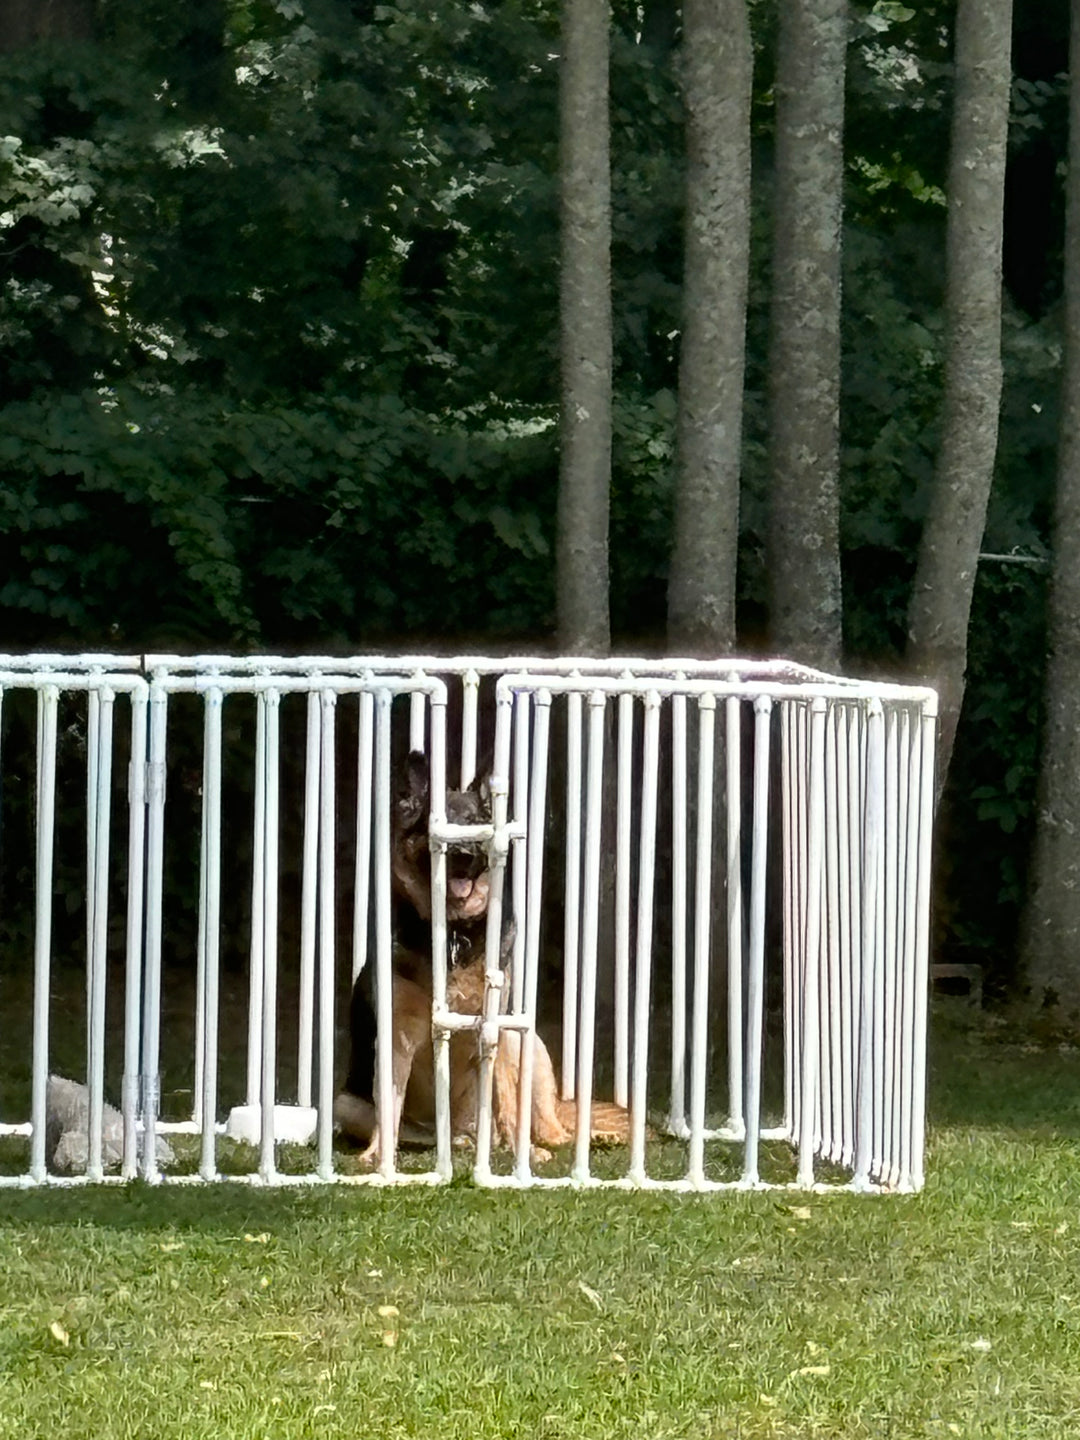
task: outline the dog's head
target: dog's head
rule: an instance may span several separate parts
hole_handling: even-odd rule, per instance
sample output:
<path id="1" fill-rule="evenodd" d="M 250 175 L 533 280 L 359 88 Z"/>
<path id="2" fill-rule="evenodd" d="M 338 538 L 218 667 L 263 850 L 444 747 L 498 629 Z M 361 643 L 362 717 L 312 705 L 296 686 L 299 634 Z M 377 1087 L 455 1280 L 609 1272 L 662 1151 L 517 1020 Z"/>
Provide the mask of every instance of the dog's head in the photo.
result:
<path id="1" fill-rule="evenodd" d="M 428 823 L 430 806 L 428 762 L 423 754 L 412 752 L 404 765 L 394 810 L 393 837 L 393 881 L 400 896 L 411 903 L 423 921 L 431 918 L 431 869 L 428 839 Z M 452 923 L 474 920 L 486 915 L 489 892 L 488 858 L 482 846 L 453 847 L 447 853 L 447 920 Z M 486 775 L 477 778 L 466 790 L 447 790 L 446 807 L 449 822 L 462 825 L 481 824 L 491 820 L 490 793 Z"/>

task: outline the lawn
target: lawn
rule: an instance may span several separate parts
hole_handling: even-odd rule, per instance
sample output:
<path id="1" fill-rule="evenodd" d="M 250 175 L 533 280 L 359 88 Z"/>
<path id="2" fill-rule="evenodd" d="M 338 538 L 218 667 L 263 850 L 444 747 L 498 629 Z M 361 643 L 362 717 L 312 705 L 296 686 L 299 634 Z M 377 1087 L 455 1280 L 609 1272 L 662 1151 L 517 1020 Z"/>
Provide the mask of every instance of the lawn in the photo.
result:
<path id="1" fill-rule="evenodd" d="M 263 1192 L 233 1185 L 209 1191 L 128 1189 L 0 1193 L 0 1437 L 163 1437 L 289 1440 L 293 1437 L 539 1437 L 894 1437 L 1065 1437 L 1080 1432 L 1080 1049 L 1027 1047 L 1000 1028 L 935 1017 L 928 1186 L 922 1195 L 877 1198 L 780 1192 L 683 1197 L 614 1192 L 489 1194 L 458 1183 L 446 1190 Z"/>

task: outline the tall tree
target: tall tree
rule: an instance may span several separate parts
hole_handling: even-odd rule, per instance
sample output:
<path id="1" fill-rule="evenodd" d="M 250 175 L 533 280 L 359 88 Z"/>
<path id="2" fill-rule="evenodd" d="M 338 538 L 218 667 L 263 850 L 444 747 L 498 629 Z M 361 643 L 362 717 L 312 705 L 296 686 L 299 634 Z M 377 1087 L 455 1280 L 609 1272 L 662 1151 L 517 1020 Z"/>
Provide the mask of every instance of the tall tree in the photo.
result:
<path id="1" fill-rule="evenodd" d="M 42 41 L 76 41 L 89 39 L 93 37 L 94 7 L 93 0 L 6 0 L 0 8 L 0 52 L 14 51 Z"/>
<path id="2" fill-rule="evenodd" d="M 1080 1012 L 1080 0 L 1071 0 L 1069 131 L 1064 258 L 1064 355 L 1053 545 L 1054 562 L 1049 598 L 1049 658 L 1046 678 L 1045 727 L 1039 780 L 1031 890 L 1022 930 L 1022 955 L 1031 1007 L 1056 1006 L 1074 1021 Z"/>
<path id="3" fill-rule="evenodd" d="M 686 116 L 686 200 L 682 334 L 680 352 L 674 545 L 668 593 L 668 636 L 672 652 L 721 655 L 735 651 L 735 600 L 749 239 L 751 43 L 745 0 L 686 0 L 683 9 L 683 87 Z"/>
<path id="4" fill-rule="evenodd" d="M 965 687 L 968 624 L 996 457 L 1002 378 L 1001 342 L 1002 226 L 1007 132 L 1010 96 L 1012 0 L 958 0 L 954 46 L 954 103 L 947 189 L 948 209 L 946 252 L 946 347 L 942 429 L 935 480 L 921 541 L 908 616 L 909 660 L 915 674 L 938 689 L 941 698 L 939 773 L 943 780 L 950 758 Z"/>
<path id="5" fill-rule="evenodd" d="M 609 90 L 609 6 L 606 0 L 563 0 L 560 112 L 561 254 L 560 291 L 561 371 L 560 462 L 557 527 L 556 592 L 558 642 L 563 652 L 601 655 L 610 649 L 608 544 L 612 431 L 612 330 L 610 273 L 611 217 Z"/>
<path id="6" fill-rule="evenodd" d="M 829 669 L 839 668 L 842 642 L 839 507 L 840 290 L 845 63 L 848 32 L 848 0 L 789 0 L 780 7 L 776 93 L 776 158 L 769 400 L 770 466 L 769 576 L 772 647 L 790 657 Z"/>

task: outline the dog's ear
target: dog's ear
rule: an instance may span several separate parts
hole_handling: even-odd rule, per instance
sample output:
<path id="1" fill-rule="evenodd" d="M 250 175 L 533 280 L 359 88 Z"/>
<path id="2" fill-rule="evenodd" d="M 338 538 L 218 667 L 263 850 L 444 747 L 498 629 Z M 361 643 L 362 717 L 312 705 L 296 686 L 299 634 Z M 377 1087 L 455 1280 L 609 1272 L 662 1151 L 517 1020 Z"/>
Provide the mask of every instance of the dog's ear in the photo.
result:
<path id="1" fill-rule="evenodd" d="M 405 771 L 406 792 L 416 798 L 427 801 L 429 790 L 429 764 L 426 756 L 423 752 L 414 750 L 410 752 L 406 760 Z"/>
<path id="2" fill-rule="evenodd" d="M 397 800 L 397 812 L 403 826 L 407 828 L 413 826 L 427 813 L 429 806 L 429 768 L 426 756 L 422 752 L 414 751 L 409 754 L 403 767 Z"/>
<path id="3" fill-rule="evenodd" d="M 467 788 L 468 793 L 472 793 L 478 796 L 485 809 L 490 809 L 491 799 L 490 781 L 494 766 L 494 754 L 492 749 L 486 749 L 478 760 L 474 777 Z"/>

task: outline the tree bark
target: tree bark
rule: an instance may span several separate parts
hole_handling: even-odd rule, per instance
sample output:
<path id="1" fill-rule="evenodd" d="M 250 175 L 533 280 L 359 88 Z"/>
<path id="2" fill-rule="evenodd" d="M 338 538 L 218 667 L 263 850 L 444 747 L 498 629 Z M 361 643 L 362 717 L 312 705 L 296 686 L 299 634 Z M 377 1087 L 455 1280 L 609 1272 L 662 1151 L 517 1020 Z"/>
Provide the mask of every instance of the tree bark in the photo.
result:
<path id="1" fill-rule="evenodd" d="M 745 0 L 686 0 L 683 10 L 683 87 L 686 115 L 686 202 L 682 331 L 680 355 L 674 541 L 668 596 L 668 634 L 671 653 L 716 656 L 735 652 L 735 609 L 750 209 L 750 110 L 753 56 Z"/>
<path id="2" fill-rule="evenodd" d="M 839 535 L 839 482 L 840 321 L 844 95 L 848 17 L 847 0 L 785 0 L 780 9 L 776 95 L 776 186 L 769 394 L 770 472 L 769 576 L 771 642 L 780 654 L 830 670 L 839 669 L 842 645 L 842 610 Z"/>
<path id="3" fill-rule="evenodd" d="M 564 653 L 604 655 L 610 647 L 608 534 L 611 460 L 612 325 L 610 283 L 611 217 L 608 102 L 609 14 L 608 0 L 564 0 L 560 107 L 561 243 L 560 310 L 561 342 L 561 404 L 556 591 L 558 643 Z"/>
<path id="4" fill-rule="evenodd" d="M 1064 255 L 1064 356 L 1053 547 L 1054 563 L 1049 598 L 1049 642 L 1043 747 L 1039 778 L 1031 886 L 1021 934 L 1021 953 L 1031 1009 L 1050 1007 L 1075 1024 L 1080 1014 L 1080 0 L 1071 0 L 1069 134 Z"/>
<path id="5" fill-rule="evenodd" d="M 916 677 L 940 691 L 939 785 L 944 783 L 964 694 L 970 610 L 995 465 L 1002 381 L 1001 344 L 1002 223 L 1007 130 L 1010 97 L 1012 0 L 959 0 L 956 19 L 954 105 L 949 169 L 946 262 L 946 347 L 942 432 L 935 483 L 921 541 L 908 617 L 909 662 Z"/>
<path id="6" fill-rule="evenodd" d="M 94 31 L 94 0 L 6 0 L 0 7 L 0 53 L 9 53 L 43 41 L 79 41 L 92 39 Z"/>

